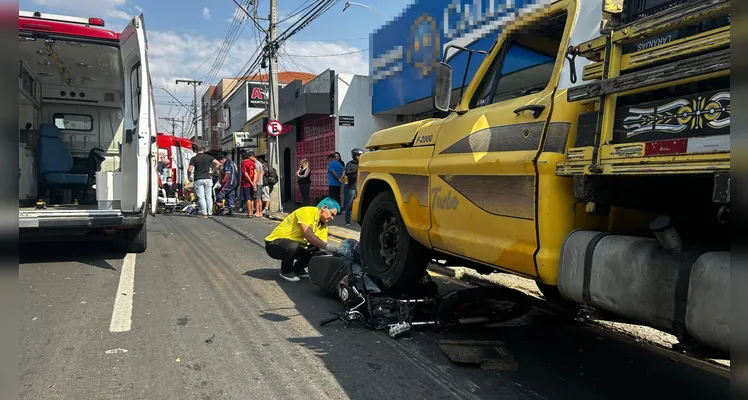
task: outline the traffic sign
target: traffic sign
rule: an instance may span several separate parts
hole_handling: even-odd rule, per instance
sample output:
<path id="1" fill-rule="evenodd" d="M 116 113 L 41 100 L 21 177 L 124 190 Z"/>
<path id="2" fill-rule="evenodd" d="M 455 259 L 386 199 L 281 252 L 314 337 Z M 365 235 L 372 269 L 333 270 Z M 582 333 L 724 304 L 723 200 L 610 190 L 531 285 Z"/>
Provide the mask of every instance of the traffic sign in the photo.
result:
<path id="1" fill-rule="evenodd" d="M 276 120 L 270 120 L 266 127 L 266 132 L 270 135 L 275 137 L 280 136 L 283 132 L 283 127 L 282 123 Z"/>

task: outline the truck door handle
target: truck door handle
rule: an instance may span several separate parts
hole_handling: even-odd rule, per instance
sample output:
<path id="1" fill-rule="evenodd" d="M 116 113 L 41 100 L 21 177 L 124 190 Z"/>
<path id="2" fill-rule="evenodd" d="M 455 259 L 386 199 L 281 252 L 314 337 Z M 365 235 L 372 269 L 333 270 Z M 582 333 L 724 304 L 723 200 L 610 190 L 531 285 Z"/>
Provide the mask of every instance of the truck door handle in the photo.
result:
<path id="1" fill-rule="evenodd" d="M 546 107 L 544 106 L 546 105 L 532 104 L 534 105 L 529 105 L 523 106 L 518 108 L 513 111 L 515 114 L 519 116 L 523 111 L 527 111 L 530 110 L 533 112 L 533 116 L 535 119 L 539 118 L 542 113 Z"/>

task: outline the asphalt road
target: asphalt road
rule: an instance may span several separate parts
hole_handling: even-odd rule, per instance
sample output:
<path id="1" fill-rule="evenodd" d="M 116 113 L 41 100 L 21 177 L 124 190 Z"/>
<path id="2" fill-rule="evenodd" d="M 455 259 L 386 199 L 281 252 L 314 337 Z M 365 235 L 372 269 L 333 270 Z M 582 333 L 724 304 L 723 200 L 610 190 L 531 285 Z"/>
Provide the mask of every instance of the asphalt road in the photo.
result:
<path id="1" fill-rule="evenodd" d="M 20 281 L 25 300 L 21 314 L 20 390 L 23 399 L 526 399 L 728 399 L 729 379 L 659 356 L 637 346 L 601 336 L 593 330 L 567 323 L 537 311 L 517 326 L 438 334 L 427 331 L 414 334 L 411 339 L 391 340 L 385 333 L 368 331 L 361 327 L 333 325 L 320 328 L 317 323 L 341 307 L 336 301 L 327 298 L 309 281 L 293 283 L 278 280 L 278 267 L 251 238 L 261 241 L 276 223 L 263 220 L 224 218 L 220 222 L 176 215 L 149 218 L 149 250 L 142 255 L 126 255 L 104 242 L 23 245 L 21 249 Z M 504 340 L 520 367 L 515 372 L 497 372 L 452 363 L 439 349 L 437 340 L 441 337 Z"/>

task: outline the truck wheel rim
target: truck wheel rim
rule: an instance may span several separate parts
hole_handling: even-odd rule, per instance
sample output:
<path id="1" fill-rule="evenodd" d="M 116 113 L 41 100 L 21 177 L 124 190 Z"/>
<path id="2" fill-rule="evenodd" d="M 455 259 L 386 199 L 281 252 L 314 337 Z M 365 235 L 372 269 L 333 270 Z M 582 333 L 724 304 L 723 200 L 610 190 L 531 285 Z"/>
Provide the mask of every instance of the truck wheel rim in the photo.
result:
<path id="1" fill-rule="evenodd" d="M 391 216 L 386 219 L 382 226 L 382 232 L 379 237 L 380 245 L 380 254 L 386 266 L 391 267 L 394 263 L 397 253 L 400 231 L 399 225 L 395 216 Z"/>

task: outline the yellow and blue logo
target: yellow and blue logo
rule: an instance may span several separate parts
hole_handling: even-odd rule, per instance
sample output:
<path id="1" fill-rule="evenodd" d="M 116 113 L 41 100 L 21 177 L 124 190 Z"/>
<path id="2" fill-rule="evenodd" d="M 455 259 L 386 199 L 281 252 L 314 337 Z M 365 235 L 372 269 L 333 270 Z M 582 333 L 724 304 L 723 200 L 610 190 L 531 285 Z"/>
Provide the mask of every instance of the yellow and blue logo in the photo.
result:
<path id="1" fill-rule="evenodd" d="M 427 14 L 423 14 L 416 20 L 412 26 L 406 54 L 406 61 L 410 64 L 419 69 L 422 77 L 428 76 L 435 67 L 439 60 L 440 52 L 440 36 L 435 19 Z"/>

